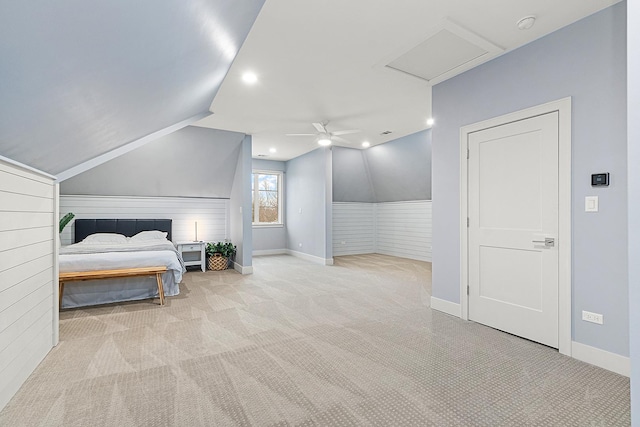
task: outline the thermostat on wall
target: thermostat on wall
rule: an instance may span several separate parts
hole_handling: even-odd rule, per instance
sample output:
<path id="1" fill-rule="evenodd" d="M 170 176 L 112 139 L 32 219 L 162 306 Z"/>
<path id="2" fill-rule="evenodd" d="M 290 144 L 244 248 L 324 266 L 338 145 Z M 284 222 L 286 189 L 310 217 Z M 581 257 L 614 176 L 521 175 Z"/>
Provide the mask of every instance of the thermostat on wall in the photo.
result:
<path id="1" fill-rule="evenodd" d="M 592 174 L 591 177 L 591 185 L 594 186 L 608 186 L 609 184 L 609 173 L 601 173 L 597 174 Z"/>

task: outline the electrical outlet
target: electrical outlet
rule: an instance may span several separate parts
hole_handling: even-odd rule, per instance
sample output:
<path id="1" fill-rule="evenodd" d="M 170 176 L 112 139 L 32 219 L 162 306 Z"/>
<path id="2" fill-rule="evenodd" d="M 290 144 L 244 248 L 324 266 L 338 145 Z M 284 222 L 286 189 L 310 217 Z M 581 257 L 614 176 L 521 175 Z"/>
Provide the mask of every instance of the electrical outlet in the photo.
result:
<path id="1" fill-rule="evenodd" d="M 346 241 L 342 240 L 341 243 L 342 245 L 346 245 Z"/>
<path id="2" fill-rule="evenodd" d="M 602 325 L 603 323 L 603 316 L 602 314 L 594 313 L 582 310 L 582 320 Z"/>
<path id="3" fill-rule="evenodd" d="M 301 243 L 298 244 L 299 248 L 302 248 L 303 244 Z"/>

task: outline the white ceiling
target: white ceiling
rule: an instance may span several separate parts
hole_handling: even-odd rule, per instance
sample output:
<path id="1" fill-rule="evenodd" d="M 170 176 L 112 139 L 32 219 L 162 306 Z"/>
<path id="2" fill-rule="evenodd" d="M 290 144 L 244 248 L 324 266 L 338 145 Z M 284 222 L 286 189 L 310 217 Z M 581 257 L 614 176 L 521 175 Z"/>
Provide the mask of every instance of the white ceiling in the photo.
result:
<path id="1" fill-rule="evenodd" d="M 267 0 L 209 109 L 215 114 L 197 122 L 198 126 L 243 132 L 253 135 L 253 156 L 268 155 L 268 159 L 287 160 L 317 148 L 314 137 L 285 137 L 286 133 L 315 133 L 312 122 L 329 121 L 328 130 L 361 129 L 361 133 L 344 136 L 351 144 L 337 144 L 358 148 L 364 139 L 375 145 L 426 129 L 426 120 L 431 114 L 431 85 L 442 79 L 427 81 L 384 66 L 411 50 L 445 27 L 481 46 L 488 53 L 442 76 L 447 78 L 545 35 L 613 4 L 619 0 L 491 0 L 475 1 L 453 0 L 327 0 L 321 1 Z M 527 15 L 538 16 L 533 29 L 523 31 L 516 28 L 516 21 Z M 249 69 L 258 75 L 258 83 L 251 86 L 242 83 L 241 75 Z M 421 64 L 430 70 L 451 66 L 443 64 Z M 451 61 L 451 55 L 436 56 L 436 61 Z M 379 133 L 389 130 L 393 132 L 383 137 Z M 268 153 L 273 146 L 278 153 Z"/>

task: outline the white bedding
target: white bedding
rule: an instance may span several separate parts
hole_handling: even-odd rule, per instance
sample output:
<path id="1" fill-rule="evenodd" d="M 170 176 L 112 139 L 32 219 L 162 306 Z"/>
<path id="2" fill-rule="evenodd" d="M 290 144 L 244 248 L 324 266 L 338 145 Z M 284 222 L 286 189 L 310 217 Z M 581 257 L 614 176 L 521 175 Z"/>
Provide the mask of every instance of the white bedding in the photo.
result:
<path id="1" fill-rule="evenodd" d="M 185 269 L 179 254 L 171 242 L 166 240 L 149 242 L 131 242 L 121 245 L 91 245 L 83 243 L 74 244 L 60 249 L 59 264 L 60 272 L 98 270 L 155 266 L 167 266 L 167 271 L 163 275 L 164 292 L 166 296 L 174 296 L 179 294 L 179 284 Z M 62 303 L 62 308 L 100 304 L 157 297 L 157 284 L 155 278 L 139 277 L 108 280 L 107 279 L 79 282 L 71 282 L 65 285 Z"/>

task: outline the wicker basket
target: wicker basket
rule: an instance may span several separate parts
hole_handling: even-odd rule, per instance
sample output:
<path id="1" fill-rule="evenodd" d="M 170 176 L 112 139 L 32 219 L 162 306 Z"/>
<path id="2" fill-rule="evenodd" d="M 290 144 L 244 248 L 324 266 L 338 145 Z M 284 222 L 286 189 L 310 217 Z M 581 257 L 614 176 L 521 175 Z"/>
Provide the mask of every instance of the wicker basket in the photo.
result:
<path id="1" fill-rule="evenodd" d="M 208 269 L 211 270 L 217 270 L 215 271 L 227 269 L 228 263 L 228 259 L 225 257 L 221 256 L 221 254 L 217 253 L 212 256 L 208 258 Z"/>

